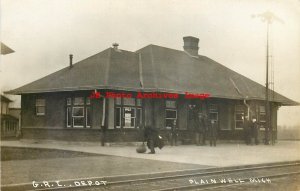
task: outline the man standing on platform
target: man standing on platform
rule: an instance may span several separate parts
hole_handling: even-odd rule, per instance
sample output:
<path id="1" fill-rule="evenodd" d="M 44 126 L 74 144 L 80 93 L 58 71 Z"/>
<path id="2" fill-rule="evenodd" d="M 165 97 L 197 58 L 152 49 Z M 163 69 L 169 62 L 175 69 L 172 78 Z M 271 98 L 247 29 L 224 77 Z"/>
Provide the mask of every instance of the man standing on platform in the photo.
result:
<path id="1" fill-rule="evenodd" d="M 154 148 L 156 136 L 158 136 L 157 134 L 157 130 L 149 126 L 147 126 L 146 128 L 145 126 L 144 137 L 144 141 L 148 142 L 147 143 L 147 146 L 150 150 L 149 154 L 155 154 L 155 150 Z"/>
<path id="2" fill-rule="evenodd" d="M 155 154 L 155 147 L 159 147 L 157 148 L 162 149 L 164 146 L 164 141 L 160 135 L 159 134 L 158 129 L 155 128 L 150 126 L 148 126 L 145 128 L 144 135 L 144 141 L 148 142 L 147 143 L 147 145 L 150 150 L 149 154 Z"/>
<path id="3" fill-rule="evenodd" d="M 254 118 L 252 119 L 251 130 L 253 132 L 251 132 L 253 139 L 252 141 L 251 139 L 251 144 L 254 144 L 254 142 L 257 146 L 259 143 L 258 136 L 259 130 L 259 126 L 256 120 L 256 118 Z"/>
<path id="4" fill-rule="evenodd" d="M 203 130 L 202 132 L 203 128 L 202 121 L 202 116 L 201 112 L 195 112 L 194 115 L 194 125 L 195 141 L 196 145 L 199 146 L 202 140 Z"/>
<path id="5" fill-rule="evenodd" d="M 178 120 L 174 119 L 171 131 L 171 146 L 177 146 L 178 131 L 177 122 L 177 121 Z"/>
<path id="6" fill-rule="evenodd" d="M 246 116 L 245 119 L 243 127 L 244 131 L 244 136 L 245 142 L 248 146 L 251 142 L 251 123 L 248 116 Z"/>
<path id="7" fill-rule="evenodd" d="M 207 121 L 208 119 L 206 114 L 204 112 L 202 119 L 203 128 L 202 139 L 202 145 L 206 145 L 206 141 L 207 131 L 208 129 L 207 124 L 208 122 Z"/>
<path id="8" fill-rule="evenodd" d="M 210 146 L 214 146 L 212 145 L 216 146 L 217 134 L 217 121 L 213 119 L 211 119 L 211 124 L 209 128 L 209 134 L 210 142 Z"/>

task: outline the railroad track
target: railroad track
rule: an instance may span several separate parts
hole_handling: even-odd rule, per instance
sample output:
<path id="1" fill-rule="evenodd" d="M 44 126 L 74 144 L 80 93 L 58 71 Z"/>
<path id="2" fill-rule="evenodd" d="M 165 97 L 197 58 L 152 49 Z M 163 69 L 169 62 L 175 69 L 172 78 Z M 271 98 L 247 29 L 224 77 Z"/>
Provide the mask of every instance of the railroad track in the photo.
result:
<path id="1" fill-rule="evenodd" d="M 219 168 L 201 169 L 181 171 L 152 174 L 135 175 L 112 177 L 92 178 L 77 180 L 68 180 L 59 182 L 60 187 L 49 182 L 50 188 L 42 184 L 35 188 L 31 184 L 31 189 L 22 189 L 25 190 L 72 190 L 95 191 L 99 191 L 103 190 L 107 191 L 146 190 L 166 191 L 183 190 L 211 190 L 218 188 L 255 183 L 267 184 L 271 184 L 274 179 L 290 176 L 299 175 L 300 173 L 300 161 L 295 161 L 289 162 L 274 163 L 262 165 L 252 165 L 231 167 Z M 10 189 L 2 189 L 9 191 Z"/>

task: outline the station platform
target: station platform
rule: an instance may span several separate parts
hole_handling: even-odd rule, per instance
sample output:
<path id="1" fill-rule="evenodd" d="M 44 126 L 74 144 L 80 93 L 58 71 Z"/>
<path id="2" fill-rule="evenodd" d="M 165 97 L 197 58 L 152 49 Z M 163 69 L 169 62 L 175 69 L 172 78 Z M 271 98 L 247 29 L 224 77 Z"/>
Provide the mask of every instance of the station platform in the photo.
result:
<path id="1" fill-rule="evenodd" d="M 219 144 L 215 147 L 210 147 L 209 145 L 201 146 L 192 145 L 166 146 L 160 150 L 161 149 L 156 148 L 156 154 L 147 154 L 147 152 L 142 154 L 136 152 L 136 146 L 113 145 L 107 146 L 101 146 L 100 143 L 80 143 L 56 141 L 45 141 L 23 140 L 18 141 L 1 141 L 1 146 L 22 147 L 55 149 L 75 151 L 106 155 L 143 159 L 147 159 L 160 161 L 182 163 L 221 167 L 258 164 L 278 162 L 291 161 L 300 160 L 300 141 L 279 141 L 274 145 L 249 145 L 234 143 L 223 143 Z"/>

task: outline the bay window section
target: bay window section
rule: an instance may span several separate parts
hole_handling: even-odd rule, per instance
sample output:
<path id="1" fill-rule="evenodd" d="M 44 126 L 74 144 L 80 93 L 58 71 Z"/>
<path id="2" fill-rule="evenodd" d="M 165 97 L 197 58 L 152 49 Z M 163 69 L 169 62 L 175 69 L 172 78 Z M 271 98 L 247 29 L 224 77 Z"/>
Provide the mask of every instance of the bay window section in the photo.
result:
<path id="1" fill-rule="evenodd" d="M 69 128 L 73 127 L 74 128 L 90 128 L 91 126 L 91 117 L 90 100 L 89 98 L 81 97 L 74 97 L 73 99 L 71 98 L 67 98 L 66 101 L 66 126 Z"/>
<path id="2" fill-rule="evenodd" d="M 142 125 L 142 101 L 141 99 L 129 98 L 116 98 L 115 101 L 115 128 L 125 128 L 129 129 L 140 128 Z"/>

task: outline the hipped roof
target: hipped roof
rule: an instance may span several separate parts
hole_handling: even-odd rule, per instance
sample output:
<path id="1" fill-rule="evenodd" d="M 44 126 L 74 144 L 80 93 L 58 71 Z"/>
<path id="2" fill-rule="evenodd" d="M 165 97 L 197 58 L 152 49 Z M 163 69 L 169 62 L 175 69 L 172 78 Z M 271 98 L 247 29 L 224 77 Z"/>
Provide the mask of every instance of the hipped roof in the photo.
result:
<path id="1" fill-rule="evenodd" d="M 11 100 L 5 96 L 4 95 L 0 95 L 1 102 L 7 102 L 8 103 L 13 101 Z"/>
<path id="2" fill-rule="evenodd" d="M 192 93 L 207 93 L 216 98 L 260 100 L 265 100 L 265 87 L 236 72 L 235 72 L 207 57 L 203 56 L 194 57 L 183 51 L 171 49 L 154 45 L 149 45 L 135 52 L 133 52 L 111 48 L 105 50 L 75 64 L 71 67 L 67 67 L 38 80 L 16 89 L 7 92 L 5 93 L 17 94 L 38 93 L 68 91 L 104 89 L 108 89 L 130 91 L 157 92 L 167 92 L 184 94 L 185 92 Z M 298 103 L 275 92 L 272 101 L 280 103 L 282 105 L 298 105 Z M 270 89 L 270 96 L 272 92 Z"/>

